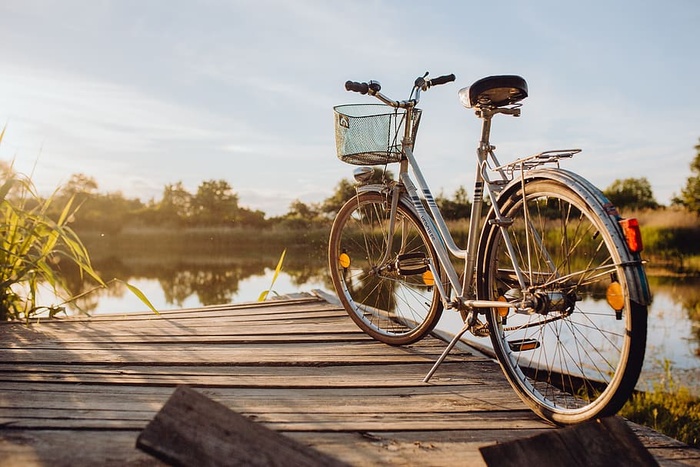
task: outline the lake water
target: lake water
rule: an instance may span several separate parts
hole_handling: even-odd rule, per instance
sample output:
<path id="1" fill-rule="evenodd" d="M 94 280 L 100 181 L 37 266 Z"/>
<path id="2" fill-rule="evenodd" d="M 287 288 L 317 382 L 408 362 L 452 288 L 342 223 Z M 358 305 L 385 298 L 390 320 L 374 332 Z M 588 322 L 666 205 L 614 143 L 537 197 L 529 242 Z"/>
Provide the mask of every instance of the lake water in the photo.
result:
<path id="1" fill-rule="evenodd" d="M 332 289 L 322 253 L 308 258 L 302 253 L 288 254 L 281 272 L 272 286 L 272 280 L 279 253 L 275 252 L 241 261 L 236 257 L 209 258 L 205 261 L 184 260 L 159 262 L 131 260 L 119 261 L 119 265 L 97 265 L 111 274 L 102 277 L 119 277 L 142 290 L 158 310 L 200 307 L 204 305 L 256 301 L 261 293 L 271 288 L 270 295 L 303 292 L 319 289 L 332 294 Z M 646 359 L 640 386 L 664 379 L 667 362 L 671 365 L 673 378 L 700 396 L 700 322 L 696 321 L 700 315 L 700 278 L 685 279 L 650 277 L 654 300 L 650 309 Z M 93 294 L 80 304 L 92 314 L 122 313 L 149 310 L 141 301 L 122 286 Z M 438 327 L 455 332 L 461 327 L 456 313 L 446 311 Z M 488 338 L 480 341 L 480 344 L 488 343 Z"/>

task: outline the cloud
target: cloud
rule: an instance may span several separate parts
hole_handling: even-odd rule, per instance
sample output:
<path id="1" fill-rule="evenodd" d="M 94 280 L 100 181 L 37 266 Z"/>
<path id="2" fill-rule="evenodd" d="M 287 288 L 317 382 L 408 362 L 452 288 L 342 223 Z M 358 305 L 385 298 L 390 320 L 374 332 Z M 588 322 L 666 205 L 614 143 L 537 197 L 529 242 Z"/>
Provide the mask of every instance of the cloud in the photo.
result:
<path id="1" fill-rule="evenodd" d="M 467 7 L 456 2 L 393 2 L 369 0 L 346 2 L 256 0 L 134 3 L 104 0 L 99 2 L 4 2 L 0 7 L 0 41 L 14 45 L 5 52 L 0 80 L 0 119 L 10 122 L 0 153 L 4 158 L 18 157 L 28 169 L 39 158 L 37 173 L 50 188 L 78 171 L 95 177 L 103 190 L 120 190 L 134 196 L 157 197 L 165 184 L 182 180 L 192 189 L 205 179 L 224 178 L 254 206 L 259 201 L 322 196 L 351 171 L 334 158 L 332 105 L 347 102 L 372 102 L 370 98 L 344 92 L 343 81 L 379 79 L 390 97 L 407 98 L 413 78 L 427 70 L 433 75 L 455 72 L 458 82 L 426 93 L 421 104 L 425 111 L 417 145 L 426 177 L 435 191 L 453 192 L 458 185 L 470 185 L 474 150 L 479 133 L 478 121 L 457 103 L 456 90 L 488 74 L 517 73 L 526 77 L 532 88 L 520 119 L 497 119 L 492 138 L 504 160 L 548 149 L 580 146 L 586 151 L 570 165 L 603 186 L 614 178 L 643 174 L 667 193 L 675 178 L 681 184 L 688 166 L 660 166 L 691 152 L 698 139 L 692 111 L 699 104 L 692 77 L 698 74 L 698 62 L 691 59 L 698 29 L 691 26 L 700 9 L 690 7 L 683 14 L 662 5 L 629 13 L 599 1 L 587 6 L 508 3 Z M 505 8 L 518 26 L 491 37 L 476 18 L 500 18 Z"/>

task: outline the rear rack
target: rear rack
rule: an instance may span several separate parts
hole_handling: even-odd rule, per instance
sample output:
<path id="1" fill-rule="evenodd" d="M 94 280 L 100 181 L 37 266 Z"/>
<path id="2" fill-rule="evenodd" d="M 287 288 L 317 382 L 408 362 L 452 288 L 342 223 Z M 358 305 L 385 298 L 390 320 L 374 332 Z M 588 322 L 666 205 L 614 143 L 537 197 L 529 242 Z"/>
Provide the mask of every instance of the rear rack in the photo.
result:
<path id="1" fill-rule="evenodd" d="M 576 154 L 582 151 L 581 149 L 566 149 L 562 150 L 554 150 L 546 151 L 519 159 L 509 163 L 494 168 L 493 171 L 502 171 L 512 176 L 513 173 L 517 171 L 526 171 L 545 164 L 554 164 L 559 168 L 559 160 L 573 157 Z"/>

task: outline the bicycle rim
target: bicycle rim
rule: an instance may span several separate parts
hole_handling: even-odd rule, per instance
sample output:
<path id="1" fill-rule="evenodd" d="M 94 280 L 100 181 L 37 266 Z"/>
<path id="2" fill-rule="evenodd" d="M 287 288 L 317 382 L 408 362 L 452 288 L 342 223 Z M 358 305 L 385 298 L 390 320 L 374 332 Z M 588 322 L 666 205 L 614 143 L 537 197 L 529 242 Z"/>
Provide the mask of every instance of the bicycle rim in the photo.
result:
<path id="1" fill-rule="evenodd" d="M 433 250 L 429 245 L 426 233 L 410 210 L 399 202 L 390 252 L 388 248 L 390 207 L 386 197 L 378 193 L 364 193 L 353 198 L 341 208 L 332 226 L 329 243 L 329 265 L 331 277 L 336 291 L 348 314 L 362 330 L 377 340 L 394 345 L 401 345 L 416 342 L 432 330 L 443 312 L 438 290 L 434 286 L 435 278 L 428 267 L 431 263 L 438 275 L 440 270 Z"/>
<path id="2" fill-rule="evenodd" d="M 524 197 L 521 186 L 503 204 L 503 214 L 514 221 L 507 231 L 529 291 L 538 293 L 542 304 L 539 312 L 531 308 L 532 314 L 518 313 L 509 308 L 492 309 L 487 313 L 494 350 L 509 381 L 521 398 L 541 417 L 558 424 L 576 423 L 616 413 L 632 393 L 643 364 L 646 336 L 646 308 L 630 300 L 620 258 L 613 239 L 617 232 L 609 232 L 600 218 L 603 209 L 588 205 L 571 189 L 555 181 L 540 180 L 526 183 Z M 483 298 L 515 300 L 519 287 L 502 233 L 497 226 L 489 226 L 482 239 L 479 293 Z"/>

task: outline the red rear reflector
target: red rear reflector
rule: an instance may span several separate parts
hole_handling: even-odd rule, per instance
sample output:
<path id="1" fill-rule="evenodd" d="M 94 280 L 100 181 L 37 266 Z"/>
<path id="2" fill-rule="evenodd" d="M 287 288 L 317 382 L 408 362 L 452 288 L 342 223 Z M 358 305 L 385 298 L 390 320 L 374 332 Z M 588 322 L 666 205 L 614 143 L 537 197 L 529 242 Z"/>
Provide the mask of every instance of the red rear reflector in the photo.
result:
<path id="1" fill-rule="evenodd" d="M 640 253 L 643 249 L 642 238 L 638 221 L 634 217 L 629 219 L 623 219 L 619 221 L 624 233 L 628 247 L 632 253 Z"/>

